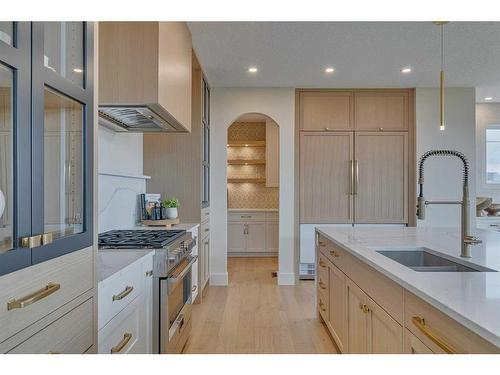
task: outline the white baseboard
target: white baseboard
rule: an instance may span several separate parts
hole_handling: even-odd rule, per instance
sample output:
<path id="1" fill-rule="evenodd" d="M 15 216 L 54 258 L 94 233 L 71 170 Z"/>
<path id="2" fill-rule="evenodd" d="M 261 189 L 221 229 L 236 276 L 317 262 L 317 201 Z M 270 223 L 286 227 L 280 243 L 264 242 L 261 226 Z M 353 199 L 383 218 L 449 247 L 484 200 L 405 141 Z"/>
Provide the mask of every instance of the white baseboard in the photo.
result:
<path id="1" fill-rule="evenodd" d="M 211 286 L 227 286 L 228 284 L 228 274 L 227 272 L 225 273 L 214 273 L 210 274 L 210 278 L 209 282 Z"/>
<path id="2" fill-rule="evenodd" d="M 295 285 L 296 283 L 296 274 L 294 273 L 278 273 L 278 285 Z"/>

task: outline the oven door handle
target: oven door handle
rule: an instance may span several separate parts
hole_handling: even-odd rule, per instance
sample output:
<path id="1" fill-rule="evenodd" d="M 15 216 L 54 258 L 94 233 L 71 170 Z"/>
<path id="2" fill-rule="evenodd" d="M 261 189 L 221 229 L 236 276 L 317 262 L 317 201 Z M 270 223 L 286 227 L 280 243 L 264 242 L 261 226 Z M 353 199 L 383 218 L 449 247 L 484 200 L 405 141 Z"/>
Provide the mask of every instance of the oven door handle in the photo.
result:
<path id="1" fill-rule="evenodd" d="M 193 256 L 192 256 L 189 262 L 183 269 L 180 273 L 175 276 L 177 277 L 170 277 L 170 276 L 167 278 L 169 287 L 171 285 L 177 285 L 191 269 L 191 266 L 197 261 L 198 257 L 197 255 Z"/>

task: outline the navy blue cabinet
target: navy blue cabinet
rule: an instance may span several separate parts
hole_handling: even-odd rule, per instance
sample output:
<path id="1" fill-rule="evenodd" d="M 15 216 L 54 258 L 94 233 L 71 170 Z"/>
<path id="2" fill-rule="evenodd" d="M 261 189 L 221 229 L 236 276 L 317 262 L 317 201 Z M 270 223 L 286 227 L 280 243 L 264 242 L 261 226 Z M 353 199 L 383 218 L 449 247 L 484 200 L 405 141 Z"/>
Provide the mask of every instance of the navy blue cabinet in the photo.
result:
<path id="1" fill-rule="evenodd" d="M 8 273 L 92 245 L 92 214 L 93 106 L 93 24 L 84 22 L 0 22 L 0 275 Z"/>

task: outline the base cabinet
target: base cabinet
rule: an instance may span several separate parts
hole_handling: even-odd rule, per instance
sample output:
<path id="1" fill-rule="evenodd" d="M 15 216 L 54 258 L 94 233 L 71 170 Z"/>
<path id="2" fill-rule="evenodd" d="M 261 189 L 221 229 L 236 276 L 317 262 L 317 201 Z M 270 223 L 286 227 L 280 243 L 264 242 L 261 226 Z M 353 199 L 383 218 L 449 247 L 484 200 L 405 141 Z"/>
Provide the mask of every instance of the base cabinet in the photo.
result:
<path id="1" fill-rule="evenodd" d="M 228 216 L 228 254 L 235 256 L 277 256 L 279 249 L 279 222 L 277 212 L 247 211 L 249 212 L 230 212 Z"/>
<path id="2" fill-rule="evenodd" d="M 442 353 L 456 354 L 475 353 L 500 353 L 500 349 L 431 305 L 372 268 L 317 232 L 316 242 L 317 276 L 317 287 L 316 291 L 318 315 L 325 323 L 334 341 L 342 353 L 369 354 L 419 354 Z"/>

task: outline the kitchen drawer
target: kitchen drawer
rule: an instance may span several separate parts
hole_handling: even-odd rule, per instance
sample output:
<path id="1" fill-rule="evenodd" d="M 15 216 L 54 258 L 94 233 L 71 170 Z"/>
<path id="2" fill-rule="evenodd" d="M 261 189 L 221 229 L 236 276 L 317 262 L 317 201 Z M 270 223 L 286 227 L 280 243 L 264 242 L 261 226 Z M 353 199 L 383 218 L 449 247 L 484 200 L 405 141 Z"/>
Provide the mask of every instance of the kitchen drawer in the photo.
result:
<path id="1" fill-rule="evenodd" d="M 229 212 L 228 219 L 228 221 L 234 221 L 238 222 L 245 221 L 243 222 L 258 221 L 266 221 L 266 212 L 254 212 L 248 211 L 250 212 Z"/>
<path id="2" fill-rule="evenodd" d="M 210 230 L 210 222 L 208 221 L 204 221 L 206 222 L 202 222 L 200 226 L 200 238 L 205 238 L 208 234 L 209 236 Z"/>
<path id="3" fill-rule="evenodd" d="M 403 321 L 403 288 L 399 285 L 373 268 L 358 259 L 347 251 L 320 235 L 318 239 L 319 253 L 324 255 L 355 283 L 384 309 L 401 325 Z"/>
<path id="4" fill-rule="evenodd" d="M 143 294 L 136 298 L 131 302 L 117 315 L 102 328 L 98 333 L 98 350 L 99 354 L 147 354 L 147 339 L 146 310 L 145 306 L 146 300 Z"/>
<path id="5" fill-rule="evenodd" d="M 405 325 L 423 344 L 436 353 L 445 353 L 449 352 L 464 353 L 500 353 L 500 349 L 493 345 L 429 304 L 408 291 L 405 291 Z"/>
<path id="6" fill-rule="evenodd" d="M 328 298 L 325 294 L 321 293 L 318 293 L 317 300 L 318 307 L 318 311 L 325 323 L 329 321 L 329 305 Z"/>
<path id="7" fill-rule="evenodd" d="M 89 290 L 93 288 L 93 249 L 89 247 L 27 268 L 4 276 L 0 277 L 0 328 L 0 342 L 5 340 Z M 24 308 L 22 303 L 16 306 L 15 301 L 22 302 L 25 301 Z M 35 249 L 32 251 L 44 251 Z"/>
<path id="8" fill-rule="evenodd" d="M 49 353 L 74 354 L 82 354 L 88 350 L 93 344 L 93 338 L 94 326 L 93 322 L 94 316 L 94 309 L 93 298 L 91 298 L 49 325 L 19 345 L 12 349 L 9 353 L 16 354 L 45 354 Z"/>
<path id="9" fill-rule="evenodd" d="M 328 275 L 328 261 L 325 255 L 321 253 L 318 253 L 318 257 L 317 272 L 318 275 L 322 274 L 324 275 Z"/>
<path id="10" fill-rule="evenodd" d="M 434 354 L 434 352 L 429 348 L 410 331 L 407 329 L 404 330 L 404 354 Z"/>
<path id="11" fill-rule="evenodd" d="M 143 260 L 140 259 L 126 267 L 109 278 L 100 282 L 98 286 L 98 330 L 103 327 L 115 316 L 122 310 L 133 300 L 143 292 L 144 286 L 144 277 L 142 267 Z"/>
<path id="12" fill-rule="evenodd" d="M 209 220 L 210 214 L 210 207 L 206 207 L 201 210 L 201 222 L 208 220 Z"/>
<path id="13" fill-rule="evenodd" d="M 279 219 L 279 212 L 269 211 L 270 212 L 266 212 L 266 220 L 269 221 L 278 221 Z"/>

